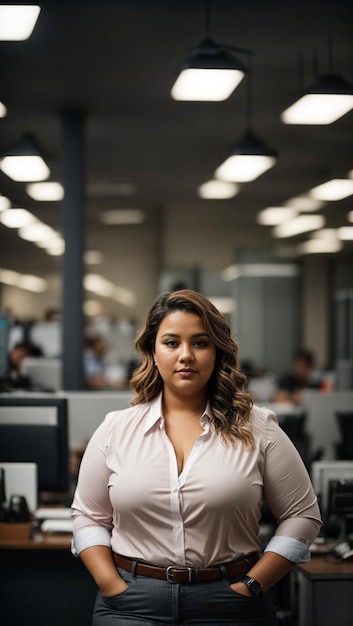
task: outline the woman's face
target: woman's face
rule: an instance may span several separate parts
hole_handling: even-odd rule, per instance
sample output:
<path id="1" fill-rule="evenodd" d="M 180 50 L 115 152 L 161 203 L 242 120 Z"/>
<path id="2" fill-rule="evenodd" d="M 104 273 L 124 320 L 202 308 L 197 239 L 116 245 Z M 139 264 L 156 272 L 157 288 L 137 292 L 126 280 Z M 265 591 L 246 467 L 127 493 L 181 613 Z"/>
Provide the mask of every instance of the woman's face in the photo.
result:
<path id="1" fill-rule="evenodd" d="M 165 388 L 179 395 L 193 395 L 201 394 L 206 396 L 207 385 L 214 369 L 216 357 L 216 348 L 207 333 L 201 318 L 197 314 L 181 311 L 175 311 L 166 316 L 161 323 L 156 337 L 154 357 Z"/>

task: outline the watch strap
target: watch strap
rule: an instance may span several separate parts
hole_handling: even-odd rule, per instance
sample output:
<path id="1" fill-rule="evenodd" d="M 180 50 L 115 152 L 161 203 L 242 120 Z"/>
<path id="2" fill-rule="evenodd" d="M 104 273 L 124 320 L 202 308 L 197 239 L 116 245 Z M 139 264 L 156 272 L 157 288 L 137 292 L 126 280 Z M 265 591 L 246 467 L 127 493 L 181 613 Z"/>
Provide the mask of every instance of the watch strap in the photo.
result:
<path id="1" fill-rule="evenodd" d="M 244 583 L 251 593 L 257 597 L 261 597 L 263 594 L 263 589 L 262 585 L 254 578 L 246 575 L 239 580 Z"/>

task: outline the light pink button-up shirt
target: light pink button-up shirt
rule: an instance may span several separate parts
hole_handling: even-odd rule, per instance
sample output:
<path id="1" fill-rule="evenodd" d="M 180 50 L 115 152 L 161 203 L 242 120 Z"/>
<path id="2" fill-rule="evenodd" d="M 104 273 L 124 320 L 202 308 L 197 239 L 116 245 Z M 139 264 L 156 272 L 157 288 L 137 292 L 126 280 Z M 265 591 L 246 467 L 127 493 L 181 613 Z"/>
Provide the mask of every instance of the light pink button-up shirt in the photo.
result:
<path id="1" fill-rule="evenodd" d="M 109 413 L 93 435 L 84 454 L 73 504 L 74 536 L 73 546 L 75 554 L 92 545 L 110 545 L 114 552 L 162 566 L 181 564 L 200 567 L 228 561 L 262 548 L 258 535 L 261 504 L 265 497 L 278 522 L 277 530 L 266 549 L 277 552 L 296 563 L 310 559 L 308 547 L 318 534 L 321 523 L 317 501 L 304 465 L 296 449 L 278 425 L 275 415 L 269 409 L 254 407 L 251 413 L 256 445 L 253 451 L 246 451 L 239 442 L 236 447 L 223 445 L 213 426 L 211 409 L 208 405 L 200 421 L 204 431 L 196 441 L 183 470 L 179 476 L 173 447 L 165 431 L 160 395 L 152 402 Z"/>

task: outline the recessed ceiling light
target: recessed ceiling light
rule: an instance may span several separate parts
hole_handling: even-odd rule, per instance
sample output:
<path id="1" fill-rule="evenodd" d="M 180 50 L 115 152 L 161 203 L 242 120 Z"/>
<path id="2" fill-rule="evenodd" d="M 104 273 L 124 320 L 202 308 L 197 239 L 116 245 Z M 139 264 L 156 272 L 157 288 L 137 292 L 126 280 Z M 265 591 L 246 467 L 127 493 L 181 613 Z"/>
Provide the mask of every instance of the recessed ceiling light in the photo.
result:
<path id="1" fill-rule="evenodd" d="M 338 239 L 338 234 L 337 229 L 329 228 L 324 228 L 314 232 L 312 235 L 313 238 L 322 240 L 331 241 L 337 241 Z"/>
<path id="2" fill-rule="evenodd" d="M 85 264 L 90 265 L 95 265 L 99 264 L 103 262 L 104 257 L 103 253 L 97 250 L 86 250 L 84 254 L 84 260 Z"/>
<path id="3" fill-rule="evenodd" d="M 45 291 L 47 287 L 47 281 L 39 277 L 32 275 L 20 275 L 18 283 L 18 287 L 27 290 L 37 293 L 41 293 Z"/>
<path id="4" fill-rule="evenodd" d="M 58 182 L 38 182 L 27 185 L 26 190 L 29 196 L 33 199 L 37 201 L 59 201 L 63 199 L 64 195 L 64 190 L 62 185 Z"/>
<path id="5" fill-rule="evenodd" d="M 3 269 L 5 268 L 0 268 L 0 282 L 12 286 L 17 286 L 20 274 L 17 272 L 13 270 Z"/>
<path id="6" fill-rule="evenodd" d="M 240 271 L 238 265 L 234 264 L 233 264 L 222 270 L 221 275 L 222 280 L 229 282 L 239 278 L 240 274 Z"/>
<path id="7" fill-rule="evenodd" d="M 279 238 L 285 238 L 295 236 L 308 231 L 317 230 L 323 227 L 325 223 L 325 218 L 320 215 L 301 215 L 297 217 L 284 223 L 278 225 L 274 227 L 273 232 L 274 237 Z"/>
<path id="8" fill-rule="evenodd" d="M 338 235 L 339 239 L 344 240 L 353 240 L 353 226 L 346 226 L 338 228 Z"/>
<path id="9" fill-rule="evenodd" d="M 318 186 L 311 189 L 309 193 L 312 198 L 325 201 L 337 201 L 345 198 L 353 194 L 353 180 L 347 179 L 332 179 Z"/>
<path id="10" fill-rule="evenodd" d="M 226 199 L 234 197 L 238 191 L 238 186 L 234 183 L 226 181 L 216 180 L 211 180 L 206 182 L 199 186 L 198 190 L 198 194 L 201 198 L 206 199 Z"/>
<path id="11" fill-rule="evenodd" d="M 324 205 L 323 201 L 315 199 L 311 197 L 307 194 L 305 194 L 298 196 L 294 197 L 288 200 L 284 203 L 286 207 L 290 207 L 296 209 L 300 212 L 310 212 L 315 211 L 319 209 Z"/>
<path id="12" fill-rule="evenodd" d="M 257 214 L 256 220 L 259 224 L 264 225 L 274 226 L 284 222 L 295 217 L 299 212 L 293 208 L 287 207 L 269 207 L 264 209 Z"/>
<path id="13" fill-rule="evenodd" d="M 60 256 L 64 254 L 65 248 L 65 244 L 64 240 L 60 239 L 53 239 L 55 240 L 50 240 L 46 243 L 45 248 L 46 251 L 49 255 L 54 256 Z"/>
<path id="14" fill-rule="evenodd" d="M 4 211 L 9 209 L 11 205 L 10 201 L 7 197 L 0 195 L 0 212 Z"/>
<path id="15" fill-rule="evenodd" d="M 6 269 L 0 269 L 0 282 L 7 285 L 12 286 L 39 293 L 45 291 L 47 287 L 47 281 L 39 277 L 31 275 L 25 275 L 15 271 Z"/>
<path id="16" fill-rule="evenodd" d="M 136 305 L 136 297 L 131 291 L 125 288 L 115 285 L 101 275 L 91 273 L 93 274 L 86 274 L 84 281 L 84 288 L 102 297 L 109 298 L 129 307 Z"/>
<path id="17" fill-rule="evenodd" d="M 228 314 L 233 313 L 236 307 L 236 304 L 233 298 L 227 297 L 210 297 L 211 302 L 212 302 L 217 309 L 223 314 Z"/>
<path id="18" fill-rule="evenodd" d="M 19 236 L 23 239 L 33 242 L 42 241 L 48 241 L 56 235 L 55 231 L 49 226 L 39 221 L 30 224 L 19 229 Z"/>
<path id="19" fill-rule="evenodd" d="M 64 242 L 64 241 L 60 233 L 52 229 L 51 228 L 51 233 L 49 237 L 44 240 L 39 240 L 34 242 L 38 247 L 46 249 L 46 248 L 50 246 L 54 246 L 61 247 Z"/>
<path id="20" fill-rule="evenodd" d="M 144 214 L 141 210 L 129 209 L 118 209 L 116 210 L 108 210 L 103 212 L 101 216 L 101 223 L 108 225 L 117 225 L 138 224 L 143 222 L 145 218 Z"/>
<path id="21" fill-rule="evenodd" d="M 114 285 L 103 277 L 98 274 L 86 274 L 84 281 L 84 285 L 85 289 L 101 296 L 109 298 L 112 297 L 114 290 Z"/>
<path id="22" fill-rule="evenodd" d="M 298 252 L 303 254 L 322 253 L 333 253 L 337 252 L 341 250 L 343 246 L 341 242 L 337 240 L 315 238 L 302 243 L 298 247 Z"/>
<path id="23" fill-rule="evenodd" d="M 127 197 L 136 194 L 137 188 L 135 184 L 126 182 L 97 181 L 92 183 L 88 184 L 87 191 L 88 195 L 92 197 L 109 197 L 122 196 Z"/>
<path id="24" fill-rule="evenodd" d="M 18 208 L 11 208 L 0 213 L 0 221 L 6 226 L 10 228 L 20 228 L 36 222 L 36 218 L 28 211 L 26 209 Z"/>
<path id="25" fill-rule="evenodd" d="M 288 263 L 244 263 L 237 265 L 236 264 L 226 267 L 221 273 L 222 280 L 229 281 L 244 277 L 254 277 L 252 278 L 264 277 L 293 276 L 298 275 L 298 266 Z"/>

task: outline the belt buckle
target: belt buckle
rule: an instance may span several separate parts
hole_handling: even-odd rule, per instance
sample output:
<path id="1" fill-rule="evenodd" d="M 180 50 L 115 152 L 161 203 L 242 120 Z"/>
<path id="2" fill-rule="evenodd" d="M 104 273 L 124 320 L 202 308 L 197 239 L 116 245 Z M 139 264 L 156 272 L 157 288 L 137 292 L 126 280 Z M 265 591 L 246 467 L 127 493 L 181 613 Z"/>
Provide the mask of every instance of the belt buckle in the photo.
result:
<path id="1" fill-rule="evenodd" d="M 179 566 L 171 565 L 166 568 L 166 580 L 171 583 L 172 583 L 176 582 L 172 579 L 173 574 L 172 570 L 187 570 L 188 572 L 188 583 L 192 582 L 192 568 L 187 566 Z"/>

